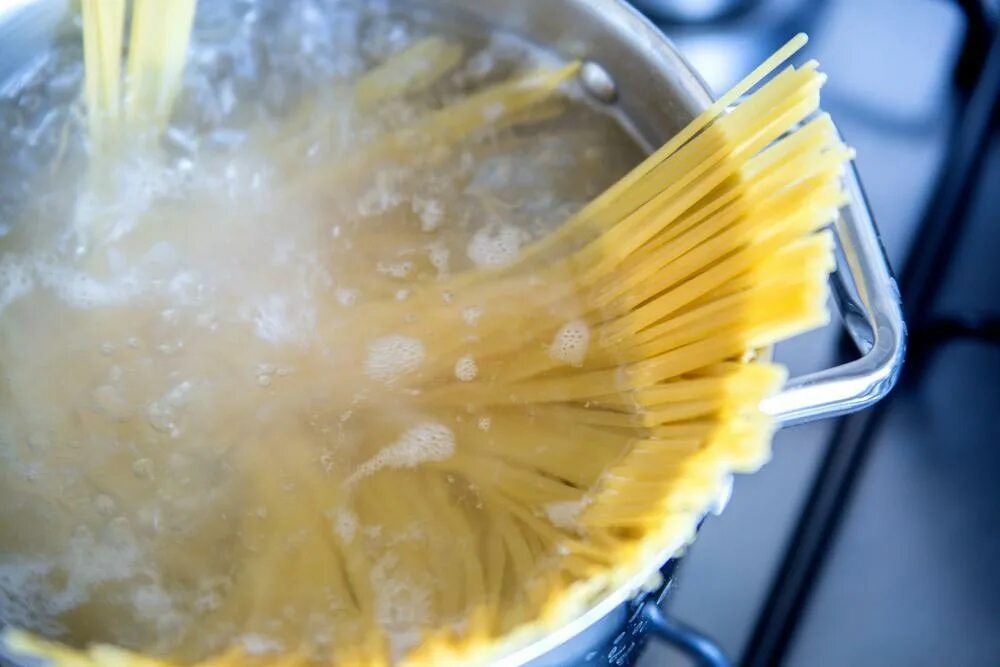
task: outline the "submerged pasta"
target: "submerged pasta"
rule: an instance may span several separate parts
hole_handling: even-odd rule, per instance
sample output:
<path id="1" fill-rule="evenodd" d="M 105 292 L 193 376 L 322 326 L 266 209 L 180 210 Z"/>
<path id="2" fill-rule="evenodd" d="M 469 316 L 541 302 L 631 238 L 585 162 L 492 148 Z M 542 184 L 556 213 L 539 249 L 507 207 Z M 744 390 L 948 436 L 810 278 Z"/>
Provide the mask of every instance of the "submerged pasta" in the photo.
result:
<path id="1" fill-rule="evenodd" d="M 613 186 L 637 152 L 613 122 L 572 93 L 577 65 L 551 62 L 508 39 L 433 32 L 392 12 L 341 3 L 327 15 L 305 2 L 283 16 L 258 3 L 237 21 L 276 42 L 210 41 L 232 17 L 199 16 L 186 81 L 179 80 L 192 3 L 175 3 L 162 31 L 152 30 L 150 0 L 134 3 L 124 92 L 115 40 L 86 41 L 126 21 L 122 3 L 83 1 L 89 123 L 84 179 L 49 185 L 65 205 L 32 206 L 4 246 L 0 357 L 6 381 L 0 407 L 0 618 L 87 654 L 8 631 L 7 645 L 69 664 L 349 664 L 406 661 L 434 664 L 486 659 L 493 641 L 526 627 L 556 623 L 618 582 L 644 558 L 685 540 L 727 475 L 762 463 L 772 426 L 756 407 L 783 379 L 779 366 L 744 360 L 746 353 L 823 322 L 832 241 L 821 230 L 844 200 L 838 174 L 850 155 L 817 105 L 822 78 L 813 64 L 781 71 L 727 114 L 721 112 L 797 49 L 794 42 Z M 316 22 L 366 35 L 350 48 L 317 42 Z M 74 159 L 57 150 L 52 173 Z"/>

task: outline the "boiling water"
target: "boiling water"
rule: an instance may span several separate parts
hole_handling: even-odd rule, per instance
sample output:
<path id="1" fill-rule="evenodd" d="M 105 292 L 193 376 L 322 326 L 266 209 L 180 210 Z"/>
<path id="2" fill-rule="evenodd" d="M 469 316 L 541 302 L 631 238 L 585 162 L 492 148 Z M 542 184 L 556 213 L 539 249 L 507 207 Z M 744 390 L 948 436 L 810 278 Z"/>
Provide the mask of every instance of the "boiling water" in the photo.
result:
<path id="1" fill-rule="evenodd" d="M 485 34 L 427 17 L 404 16 L 369 2 L 207 3 L 200 7 L 181 99 L 155 149 L 136 137 L 111 161 L 90 156 L 79 94 L 83 73 L 77 29 L 0 101 L 0 619 L 73 645 L 102 640 L 187 662 L 237 644 L 251 654 L 297 649 L 317 658 L 376 626 L 399 652 L 429 627 L 463 623 L 465 609 L 441 583 L 461 577 L 454 564 L 484 557 L 458 527 L 431 528 L 440 506 L 458 506 L 473 536 L 493 519 L 457 463 L 445 474 L 434 466 L 460 460 L 468 439 L 495 429 L 498 416 L 474 407 L 428 408 L 407 378 L 431 365 L 437 329 L 422 326 L 419 288 L 470 270 L 505 266 L 622 174 L 640 153 L 613 119 L 570 95 L 559 110 L 522 123 L 487 128 L 454 144 L 367 158 L 364 147 L 426 113 L 537 65 L 554 65 L 549 56 L 509 36 Z M 462 61 L 429 89 L 360 111 L 352 92 L 357 77 L 424 36 L 444 34 L 463 45 Z M 568 312 L 548 352 L 569 367 L 582 363 L 590 334 L 584 322 Z M 486 383 L 497 371 L 468 351 L 440 362 L 457 383 Z M 471 340 L 494 303 L 462 303 L 457 323 Z M 570 502 L 535 509 L 558 526 L 570 524 L 579 508 Z M 359 324 L 371 312 L 392 312 L 376 325 Z M 506 597 L 524 582 L 503 581 Z"/>

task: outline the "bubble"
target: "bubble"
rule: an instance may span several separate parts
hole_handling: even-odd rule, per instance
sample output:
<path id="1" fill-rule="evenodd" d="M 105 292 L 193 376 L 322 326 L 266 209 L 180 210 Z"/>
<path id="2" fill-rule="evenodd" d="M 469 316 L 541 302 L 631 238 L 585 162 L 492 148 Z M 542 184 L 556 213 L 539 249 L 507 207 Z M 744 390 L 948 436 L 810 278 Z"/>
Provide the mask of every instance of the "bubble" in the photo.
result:
<path id="1" fill-rule="evenodd" d="M 401 335 L 389 335 L 375 340 L 369 345 L 365 362 L 364 371 L 367 376 L 386 383 L 391 383 L 401 376 L 415 371 L 423 364 L 426 354 L 425 347 L 419 339 Z"/>
<path id="2" fill-rule="evenodd" d="M 440 278 L 448 275 L 449 271 L 449 266 L 450 252 L 448 248 L 444 243 L 436 242 L 427 247 L 429 261 L 437 271 Z"/>
<path id="3" fill-rule="evenodd" d="M 348 543 L 352 542 L 358 530 L 359 522 L 357 515 L 346 508 L 340 508 L 328 514 L 334 531 L 343 542 Z"/>
<path id="4" fill-rule="evenodd" d="M 344 306 L 352 306 L 356 304 L 358 299 L 359 294 L 358 290 L 346 288 L 337 288 L 335 291 L 335 297 L 340 304 Z"/>
<path id="5" fill-rule="evenodd" d="M 432 198 L 426 198 L 419 196 L 414 196 L 411 201 L 411 206 L 414 213 L 419 217 L 421 225 L 421 230 L 428 233 L 437 230 L 443 222 L 445 213 L 444 207 L 440 200 Z"/>
<path id="6" fill-rule="evenodd" d="M 20 261 L 9 255 L 0 259 L 0 312 L 9 305 L 30 292 L 34 285 L 34 279 L 31 274 L 30 268 Z"/>
<path id="7" fill-rule="evenodd" d="M 553 360 L 577 367 L 582 366 L 588 349 L 590 337 L 590 330 L 585 321 L 578 319 L 564 324 L 556 333 L 549 349 L 549 355 Z"/>
<path id="8" fill-rule="evenodd" d="M 448 460 L 455 452 L 455 438 L 453 432 L 445 425 L 434 422 L 426 422 L 413 427 L 405 431 L 396 442 L 380 450 L 375 456 L 361 464 L 346 482 L 353 483 L 383 468 L 413 468 L 423 463 Z"/>
<path id="9" fill-rule="evenodd" d="M 6 623 L 51 637 L 60 637 L 67 630 L 57 618 L 62 614 L 78 602 L 68 596 L 55 596 L 50 579 L 54 565 L 46 560 L 6 559 L 0 566 L 0 617 Z"/>
<path id="10" fill-rule="evenodd" d="M 483 416 L 478 419 L 477 425 L 479 429 L 483 431 L 489 431 L 491 427 L 491 418 L 488 416 Z"/>
<path id="11" fill-rule="evenodd" d="M 239 643 L 248 655 L 262 655 L 272 653 L 278 653 L 283 650 L 283 646 L 279 641 L 261 634 L 245 634 L 239 638 Z"/>
<path id="12" fill-rule="evenodd" d="M 544 509 L 551 523 L 560 528 L 571 529 L 576 527 L 579 517 L 586 506 L 586 502 L 582 500 L 580 501 L 566 501 L 550 503 L 545 505 Z"/>
<path id="13" fill-rule="evenodd" d="M 394 278 L 401 279 L 407 277 L 412 271 L 414 267 L 413 262 L 404 259 L 404 261 L 388 263 L 379 261 L 376 265 L 376 270 L 380 273 Z"/>
<path id="14" fill-rule="evenodd" d="M 524 233 L 515 226 L 504 224 L 490 224 L 476 231 L 467 247 L 467 254 L 470 260 L 477 266 L 485 268 L 497 268 L 509 265 L 516 259 L 520 251 L 521 245 L 525 238 Z"/>
<path id="15" fill-rule="evenodd" d="M 463 320 L 468 326 L 472 327 L 476 326 L 482 315 L 482 309 L 475 306 L 467 307 L 462 310 L 462 316 Z"/>
<path id="16" fill-rule="evenodd" d="M 472 355 L 465 355 L 458 359 L 455 365 L 454 373 L 457 379 L 463 382 L 469 382 L 475 379 L 478 373 L 478 367 Z"/>
<path id="17" fill-rule="evenodd" d="M 263 340 L 274 344 L 287 343 L 301 343 L 315 330 L 316 312 L 312 305 L 299 299 L 292 301 L 288 296 L 281 294 L 272 294 L 257 302 L 252 319 L 256 335 Z"/>
<path id="18" fill-rule="evenodd" d="M 363 217 L 375 217 L 385 213 L 399 205 L 403 199 L 396 183 L 396 175 L 386 171 L 381 171 L 376 175 L 375 184 L 361 195 L 357 202 L 357 211 Z"/>

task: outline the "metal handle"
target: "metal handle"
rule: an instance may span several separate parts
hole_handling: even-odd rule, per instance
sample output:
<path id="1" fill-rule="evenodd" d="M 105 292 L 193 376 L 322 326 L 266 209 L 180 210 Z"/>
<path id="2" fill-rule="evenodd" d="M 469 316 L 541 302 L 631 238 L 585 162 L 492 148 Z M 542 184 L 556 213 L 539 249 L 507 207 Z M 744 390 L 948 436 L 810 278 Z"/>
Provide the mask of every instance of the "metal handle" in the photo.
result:
<path id="1" fill-rule="evenodd" d="M 642 612 L 651 633 L 658 638 L 690 658 L 697 667 L 730 667 L 731 663 L 718 645 L 711 639 L 690 627 L 667 617 L 655 602 L 651 600 L 643 605 Z"/>
<path id="2" fill-rule="evenodd" d="M 899 291 L 890 269 L 855 169 L 852 165 L 845 177 L 850 202 L 834 225 L 838 249 L 837 268 L 831 278 L 831 288 L 845 327 L 862 355 L 859 359 L 831 368 L 790 379 L 782 391 L 762 402 L 761 409 L 776 419 L 780 426 L 789 426 L 857 411 L 872 405 L 888 393 L 898 378 L 904 357 L 906 334 Z"/>

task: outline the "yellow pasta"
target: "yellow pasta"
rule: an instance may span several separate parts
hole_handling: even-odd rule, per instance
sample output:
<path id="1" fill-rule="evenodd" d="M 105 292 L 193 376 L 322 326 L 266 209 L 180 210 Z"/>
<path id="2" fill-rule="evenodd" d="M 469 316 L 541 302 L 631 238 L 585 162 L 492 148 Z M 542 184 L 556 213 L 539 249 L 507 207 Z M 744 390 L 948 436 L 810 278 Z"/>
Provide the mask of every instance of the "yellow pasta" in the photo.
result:
<path id="1" fill-rule="evenodd" d="M 336 353 L 290 347 L 287 379 L 279 362 L 258 377 L 264 389 L 273 381 L 294 387 L 267 400 L 223 393 L 195 413 L 200 431 L 192 441 L 149 438 L 147 425 L 125 415 L 112 424 L 81 418 L 65 427 L 70 435 L 126 440 L 131 446 L 95 462 L 78 453 L 71 463 L 88 471 L 87 483 L 134 521 L 145 520 L 140 488 L 152 479 L 161 497 L 184 498 L 188 476 L 205 475 L 217 494 L 169 526 L 179 536 L 150 556 L 150 570 L 199 593 L 190 619 L 149 632 L 144 644 L 118 648 L 100 627 L 101 604 L 83 607 L 67 645 L 10 627 L 2 637 L 8 649 L 70 667 L 481 664 L 564 622 L 616 588 L 652 555 L 684 545 L 730 473 L 752 471 L 766 460 L 773 423 L 757 407 L 783 383 L 784 371 L 753 352 L 824 323 L 834 243 L 827 227 L 846 198 L 839 178 L 852 152 L 842 145 L 828 117 L 817 113 L 823 78 L 813 62 L 776 71 L 804 44 L 799 35 L 636 168 L 549 233 L 513 254 L 456 271 L 421 275 L 410 259 L 366 274 L 369 299 L 348 308 L 331 297 L 315 317 L 320 340 L 336 342 Z M 517 74 L 355 145 L 355 152 L 292 172 L 277 203 L 323 200 L 333 182 L 351 192 L 378 177 L 378 168 L 441 152 L 420 164 L 442 164 L 472 135 L 495 132 L 496 141 L 468 152 L 474 157 L 520 144 L 502 132 L 552 121 L 567 111 L 565 92 L 580 67 L 574 63 Z M 119 73 L 126 3 L 83 0 L 86 97 L 94 145 L 105 143 L 117 125 L 160 132 L 178 96 L 196 2 L 134 0 L 124 97 Z M 416 41 L 355 80 L 351 113 L 366 113 L 389 101 L 427 93 L 462 61 L 462 48 L 436 35 Z M 177 364 L 205 363 L 222 374 L 240 374 L 242 338 L 222 332 L 192 361 L 176 350 Z M 352 258 L 381 257 L 396 237 L 374 224 L 353 236 Z M 279 134 L 260 141 L 279 164 L 294 170 Z M 171 446 L 197 462 L 192 472 L 171 473 Z M 171 229 L 160 224 L 145 238 L 126 239 L 143 252 Z M 317 122 L 307 98 L 287 126 Z M 170 414 L 147 414 L 163 433 L 171 433 Z M 99 331 L 128 310 L 81 324 Z"/>

